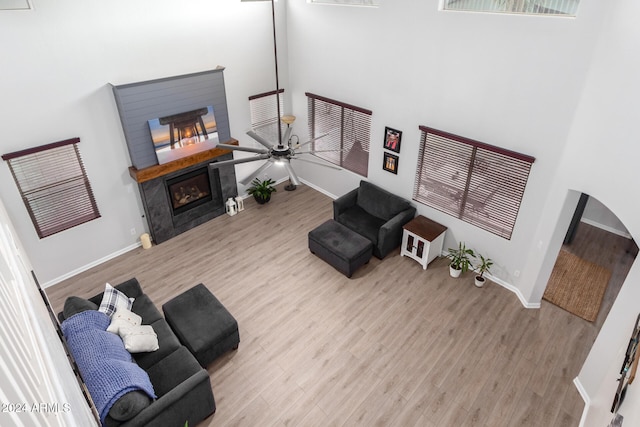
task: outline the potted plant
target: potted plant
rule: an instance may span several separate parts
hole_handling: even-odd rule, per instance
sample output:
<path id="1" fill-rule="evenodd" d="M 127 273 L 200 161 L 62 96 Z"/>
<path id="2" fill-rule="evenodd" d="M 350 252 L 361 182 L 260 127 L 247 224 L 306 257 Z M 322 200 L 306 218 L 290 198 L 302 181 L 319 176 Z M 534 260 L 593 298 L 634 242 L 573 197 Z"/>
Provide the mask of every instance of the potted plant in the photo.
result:
<path id="1" fill-rule="evenodd" d="M 256 177 L 251 183 L 251 187 L 247 190 L 248 194 L 252 195 L 256 201 L 260 204 L 267 203 L 270 199 L 272 193 L 277 191 L 275 187 L 273 187 L 274 181 L 268 178 L 262 181 Z"/>
<path id="2" fill-rule="evenodd" d="M 475 267 L 475 272 L 479 273 L 475 278 L 475 286 L 479 287 L 483 286 L 486 280 L 483 276 L 484 272 L 489 272 L 493 262 L 490 258 L 485 258 L 483 255 L 479 254 L 476 256 L 480 259 L 480 263 Z"/>
<path id="3" fill-rule="evenodd" d="M 467 271 L 472 267 L 471 260 L 475 255 L 472 249 L 466 248 L 464 242 L 460 242 L 458 248 L 449 248 L 446 257 L 450 259 L 450 273 L 451 277 L 457 278 L 463 273 Z"/>

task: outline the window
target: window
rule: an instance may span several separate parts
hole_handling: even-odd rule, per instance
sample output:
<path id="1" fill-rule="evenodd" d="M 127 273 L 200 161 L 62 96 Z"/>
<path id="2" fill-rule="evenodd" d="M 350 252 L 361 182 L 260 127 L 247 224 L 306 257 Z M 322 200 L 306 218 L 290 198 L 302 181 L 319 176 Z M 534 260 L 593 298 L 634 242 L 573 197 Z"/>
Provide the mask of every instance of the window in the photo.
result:
<path id="1" fill-rule="evenodd" d="M 576 16 L 579 0 L 443 0 L 443 10 L 449 10 L 483 12 L 509 13 L 560 16 Z"/>
<path id="2" fill-rule="evenodd" d="M 283 97 L 284 89 L 280 89 L 277 96 L 275 91 L 260 94 L 249 97 L 249 101 L 251 120 L 251 127 L 255 132 L 269 141 L 278 141 L 278 122 L 281 126 L 285 126 L 278 119 L 278 105 L 277 100 L 279 97 L 280 116 L 282 116 L 284 109 Z M 284 128 L 282 128 L 282 133 L 284 133 Z"/>
<path id="3" fill-rule="evenodd" d="M 76 138 L 3 155 L 2 159 L 7 161 L 20 193 L 39 237 L 43 238 L 100 217 L 98 209 L 77 146 L 80 138 Z"/>
<path id="4" fill-rule="evenodd" d="M 311 2 L 309 3 L 326 4 L 348 5 L 353 6 L 372 6 L 376 7 L 380 5 L 380 0 L 308 0 Z"/>
<path id="5" fill-rule="evenodd" d="M 0 0 L 0 10 L 31 10 L 32 8 L 31 4 L 29 0 Z"/>
<path id="6" fill-rule="evenodd" d="M 308 110 L 309 130 L 311 139 L 319 138 L 313 141 L 312 149 L 318 151 L 314 155 L 336 165 L 366 177 L 368 173 L 368 166 L 370 138 L 371 111 L 309 93 L 305 93 L 308 99 Z"/>
<path id="7" fill-rule="evenodd" d="M 532 163 L 535 158 L 423 126 L 419 126 L 422 133 L 413 199 L 507 239 L 511 238 Z"/>

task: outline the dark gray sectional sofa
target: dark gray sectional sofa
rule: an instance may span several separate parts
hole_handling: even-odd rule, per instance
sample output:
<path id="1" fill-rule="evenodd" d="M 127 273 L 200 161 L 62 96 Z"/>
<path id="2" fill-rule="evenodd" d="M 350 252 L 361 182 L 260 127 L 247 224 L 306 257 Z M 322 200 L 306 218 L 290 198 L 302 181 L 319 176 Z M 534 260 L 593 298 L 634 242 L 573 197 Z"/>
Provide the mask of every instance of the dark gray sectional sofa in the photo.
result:
<path id="1" fill-rule="evenodd" d="M 158 337 L 159 349 L 153 352 L 133 354 L 133 359 L 149 376 L 158 399 L 151 401 L 146 394 L 139 391 L 133 391 L 124 395 L 113 405 L 106 418 L 104 425 L 129 427 L 146 426 L 164 427 L 169 426 L 183 427 L 188 420 L 189 426 L 194 426 L 215 412 L 216 407 L 208 373 L 188 350 L 180 342 L 160 312 L 146 294 L 144 294 L 137 280 L 133 278 L 114 287 L 129 296 L 135 298 L 131 311 L 141 316 L 143 325 L 151 325 Z M 63 312 L 58 315 L 61 322 L 75 314 L 88 309 L 97 309 L 102 299 L 102 293 L 87 300 L 76 297 L 67 298 Z"/>

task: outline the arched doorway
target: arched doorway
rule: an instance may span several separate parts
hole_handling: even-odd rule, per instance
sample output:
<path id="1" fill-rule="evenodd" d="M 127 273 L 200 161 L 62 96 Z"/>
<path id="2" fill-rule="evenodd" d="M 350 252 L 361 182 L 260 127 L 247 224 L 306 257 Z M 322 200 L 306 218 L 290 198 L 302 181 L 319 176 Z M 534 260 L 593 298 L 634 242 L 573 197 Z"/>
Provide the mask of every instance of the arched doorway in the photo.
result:
<path id="1" fill-rule="evenodd" d="M 638 247 L 620 220 L 606 206 L 596 199 L 585 194 L 581 194 L 558 254 L 543 296 L 543 299 L 593 323 L 594 327 L 599 330 L 608 314 L 638 253 Z"/>

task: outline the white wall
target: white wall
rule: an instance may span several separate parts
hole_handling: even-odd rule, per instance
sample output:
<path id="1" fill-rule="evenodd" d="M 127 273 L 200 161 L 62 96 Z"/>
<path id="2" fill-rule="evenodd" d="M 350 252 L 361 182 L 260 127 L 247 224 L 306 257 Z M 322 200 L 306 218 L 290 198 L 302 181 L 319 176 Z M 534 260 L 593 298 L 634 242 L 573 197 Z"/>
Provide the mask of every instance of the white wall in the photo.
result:
<path id="1" fill-rule="evenodd" d="M 596 50 L 570 136 L 558 179 L 558 186 L 579 190 L 596 198 L 614 213 L 637 241 L 640 236 L 640 205 L 636 199 L 637 161 L 640 151 L 637 139 L 637 115 L 640 110 L 640 58 L 637 54 L 640 48 L 640 31 L 636 19 L 640 12 L 640 4 L 632 0 L 609 2 L 611 9 L 606 15 L 604 27 Z M 617 384 L 618 375 L 635 320 L 640 310 L 640 265 L 635 261 L 578 377 L 591 402 L 585 426 L 606 426 L 613 416 L 609 411 Z M 625 426 L 640 425 L 640 386 L 634 383 L 628 390 L 626 399 L 620 410 Z"/>
<path id="2" fill-rule="evenodd" d="M 232 133 L 242 143 L 253 144 L 244 133 L 250 125 L 247 96 L 275 89 L 270 2 L 258 2 L 187 0 L 90 1 L 74 0 L 47 1 L 33 0 L 35 10 L 27 12 L 0 12 L 0 59 L 0 91 L 3 101 L 0 106 L 3 128 L 0 149 L 2 154 L 73 137 L 81 137 L 79 147 L 103 218 L 41 240 L 37 236 L 5 162 L 0 165 L 0 197 L 4 202 L 42 283 L 46 285 L 97 261 L 134 247 L 146 226 L 136 184 L 127 174 L 130 162 L 113 96 L 107 84 L 122 84 L 212 69 L 219 65 L 226 67 L 224 72 Z M 281 79 L 286 86 L 286 66 Z M 279 2 L 278 8 L 284 12 L 284 2 Z M 280 59 L 286 63 L 286 49 Z M 243 176 L 243 168 L 238 168 L 239 177 Z"/>
<path id="3" fill-rule="evenodd" d="M 461 240 L 494 260 L 493 274 L 504 283 L 515 286 L 525 300 L 531 300 L 524 273 L 528 253 L 541 243 L 533 238 L 540 219 L 539 213 L 546 200 L 571 127 L 601 23 L 604 6 L 598 2 L 583 2 L 578 19 L 534 17 L 437 11 L 437 2 L 385 1 L 379 9 L 314 5 L 301 1 L 290 2 L 288 7 L 289 59 L 294 112 L 306 124 L 306 91 L 336 99 L 372 110 L 372 137 L 368 180 L 408 198 L 412 195 L 419 145 L 419 125 L 430 126 L 536 157 L 512 240 L 507 241 L 422 205 L 418 205 L 419 212 L 449 227 L 444 248 L 451 247 Z M 357 185 L 360 177 L 348 172 L 335 172 L 321 167 L 306 167 L 301 177 L 339 196 Z M 382 142 L 385 125 L 403 131 L 398 176 L 382 170 Z"/>
<path id="4" fill-rule="evenodd" d="M 598 200 L 593 197 L 589 197 L 582 216 L 581 221 L 588 224 L 624 237 L 630 237 L 628 231 L 624 225 L 614 213 Z"/>

